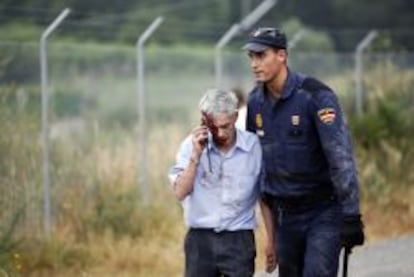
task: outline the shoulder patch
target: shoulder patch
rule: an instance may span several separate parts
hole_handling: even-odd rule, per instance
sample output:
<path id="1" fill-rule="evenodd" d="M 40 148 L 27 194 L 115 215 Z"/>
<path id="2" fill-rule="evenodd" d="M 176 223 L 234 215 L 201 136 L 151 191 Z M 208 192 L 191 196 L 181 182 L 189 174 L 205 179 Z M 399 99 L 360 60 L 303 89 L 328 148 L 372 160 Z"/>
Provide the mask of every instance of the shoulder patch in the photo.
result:
<path id="1" fill-rule="evenodd" d="M 330 125 L 331 124 L 335 121 L 336 117 L 336 113 L 335 109 L 331 108 L 324 108 L 319 110 L 318 110 L 317 114 L 322 123 Z"/>

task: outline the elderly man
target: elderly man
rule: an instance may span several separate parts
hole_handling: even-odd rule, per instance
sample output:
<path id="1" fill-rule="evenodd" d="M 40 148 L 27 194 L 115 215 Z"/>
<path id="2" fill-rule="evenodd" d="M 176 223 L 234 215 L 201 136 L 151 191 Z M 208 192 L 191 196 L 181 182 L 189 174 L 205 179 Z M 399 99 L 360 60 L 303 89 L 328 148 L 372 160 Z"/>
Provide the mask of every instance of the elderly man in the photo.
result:
<path id="1" fill-rule="evenodd" d="M 173 191 L 177 199 L 181 201 L 184 211 L 185 223 L 189 227 L 185 240 L 185 277 L 218 277 L 222 276 L 235 277 L 251 277 L 254 273 L 254 261 L 256 253 L 255 241 L 253 231 L 256 226 L 255 209 L 259 194 L 259 183 L 261 174 L 262 152 L 257 136 L 248 132 L 237 129 L 235 125 L 238 116 L 237 109 L 238 100 L 233 93 L 215 89 L 207 91 L 201 100 L 199 106 L 202 119 L 202 124 L 194 128 L 191 133 L 182 143 L 178 151 L 175 165 L 170 169 L 169 176 L 173 186 Z M 265 224 L 271 222 L 270 212 L 265 205 L 261 205 Z M 267 261 L 268 268 L 274 266 L 273 256 L 269 255 Z M 270 235 L 267 250 L 272 248 L 273 242 Z"/>

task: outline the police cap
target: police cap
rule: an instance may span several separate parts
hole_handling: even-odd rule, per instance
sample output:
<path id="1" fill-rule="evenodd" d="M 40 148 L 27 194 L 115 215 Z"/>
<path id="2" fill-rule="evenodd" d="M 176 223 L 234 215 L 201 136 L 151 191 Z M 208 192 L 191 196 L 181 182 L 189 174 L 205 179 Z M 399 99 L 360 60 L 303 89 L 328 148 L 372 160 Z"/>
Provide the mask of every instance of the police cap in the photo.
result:
<path id="1" fill-rule="evenodd" d="M 266 27 L 261 27 L 252 32 L 247 42 L 241 49 L 254 52 L 264 52 L 267 48 L 286 49 L 287 45 L 287 41 L 285 33 L 280 30 L 276 28 Z"/>

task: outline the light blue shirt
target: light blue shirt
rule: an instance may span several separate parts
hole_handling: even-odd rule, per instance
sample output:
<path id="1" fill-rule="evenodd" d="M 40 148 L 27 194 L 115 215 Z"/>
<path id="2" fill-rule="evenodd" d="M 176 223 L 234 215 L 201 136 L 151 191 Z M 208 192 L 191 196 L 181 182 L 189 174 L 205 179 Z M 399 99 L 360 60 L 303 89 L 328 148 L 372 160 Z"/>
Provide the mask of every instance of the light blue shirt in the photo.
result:
<path id="1" fill-rule="evenodd" d="M 199 228 L 213 228 L 216 232 L 223 231 L 248 230 L 256 228 L 255 207 L 259 194 L 259 182 L 262 159 L 262 152 L 259 140 L 255 134 L 237 129 L 236 144 L 226 153 L 220 152 L 209 137 L 208 144 L 212 169 L 210 173 L 207 149 L 203 151 L 198 165 L 192 192 L 182 201 L 185 222 L 188 227 Z M 188 166 L 192 149 L 192 140 L 190 135 L 181 143 L 176 159 L 176 163 L 169 171 L 169 179 L 173 185 L 180 173 Z"/>

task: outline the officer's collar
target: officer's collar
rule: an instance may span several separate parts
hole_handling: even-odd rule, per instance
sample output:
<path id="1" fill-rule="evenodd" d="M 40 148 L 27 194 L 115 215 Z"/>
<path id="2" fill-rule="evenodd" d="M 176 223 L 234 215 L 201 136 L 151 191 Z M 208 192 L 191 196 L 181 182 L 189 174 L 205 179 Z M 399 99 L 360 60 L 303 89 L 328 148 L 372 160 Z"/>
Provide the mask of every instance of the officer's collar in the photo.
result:
<path id="1" fill-rule="evenodd" d="M 288 72 L 286 81 L 285 81 L 282 93 L 280 100 L 285 100 L 292 96 L 293 93 L 296 87 L 298 81 L 298 77 L 295 73 L 290 71 L 289 68 L 287 70 Z M 264 83 L 259 83 L 259 88 L 261 92 L 259 95 L 259 101 L 263 104 L 266 99 L 267 88 Z"/>

